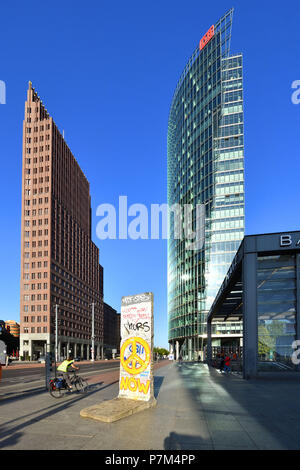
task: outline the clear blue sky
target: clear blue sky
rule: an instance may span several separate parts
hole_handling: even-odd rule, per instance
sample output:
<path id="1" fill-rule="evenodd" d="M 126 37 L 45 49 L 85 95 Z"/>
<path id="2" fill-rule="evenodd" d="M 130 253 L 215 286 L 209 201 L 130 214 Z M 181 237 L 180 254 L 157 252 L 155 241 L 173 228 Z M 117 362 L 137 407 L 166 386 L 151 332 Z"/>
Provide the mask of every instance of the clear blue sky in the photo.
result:
<path id="1" fill-rule="evenodd" d="M 96 237 L 96 207 L 103 203 L 117 204 L 119 195 L 128 195 L 128 204 L 141 203 L 147 205 L 166 202 L 167 160 L 167 125 L 169 108 L 176 83 L 189 57 L 208 28 L 231 7 L 235 8 L 232 39 L 232 52 L 242 52 L 244 56 L 246 202 L 246 234 L 299 230 L 299 160 L 300 106 L 291 104 L 292 82 L 300 78 L 299 29 L 300 2 L 244 1 L 155 0 L 151 2 L 131 1 L 64 1 L 40 2 L 34 0 L 29 3 L 21 1 L 3 2 L 1 6 L 0 53 L 0 79 L 5 81 L 7 88 L 7 105 L 0 105 L 0 151 L 3 177 L 0 187 L 2 224 L 0 235 L 1 264 L 0 279 L 0 318 L 19 321 L 19 303 L 22 125 L 27 86 L 30 79 L 64 136 L 90 182 L 93 220 L 93 239 L 100 249 L 100 261 L 104 268 L 104 286 L 105 300 L 119 311 L 121 296 L 153 290 L 155 301 L 155 345 L 167 347 L 167 249 L 165 240 L 113 241 L 99 241 Z"/>

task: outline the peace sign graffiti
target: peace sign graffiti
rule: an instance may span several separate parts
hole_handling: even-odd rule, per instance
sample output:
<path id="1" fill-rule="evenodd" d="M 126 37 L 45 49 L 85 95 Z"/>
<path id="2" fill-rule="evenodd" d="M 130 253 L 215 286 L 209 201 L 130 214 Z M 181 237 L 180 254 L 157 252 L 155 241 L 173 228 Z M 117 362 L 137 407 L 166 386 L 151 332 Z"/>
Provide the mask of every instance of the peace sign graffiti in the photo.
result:
<path id="1" fill-rule="evenodd" d="M 121 347 L 120 356 L 121 364 L 127 373 L 135 375 L 140 373 L 144 371 L 148 366 L 150 362 L 151 356 L 151 352 L 149 344 L 143 338 L 137 337 L 131 337 L 126 340 Z"/>

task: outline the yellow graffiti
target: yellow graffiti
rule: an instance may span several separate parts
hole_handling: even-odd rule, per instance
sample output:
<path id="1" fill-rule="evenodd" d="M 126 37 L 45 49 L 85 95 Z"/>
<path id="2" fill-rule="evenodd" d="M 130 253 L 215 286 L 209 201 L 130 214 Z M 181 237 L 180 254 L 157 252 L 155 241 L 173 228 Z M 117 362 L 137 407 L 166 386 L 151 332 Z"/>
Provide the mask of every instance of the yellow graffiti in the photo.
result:
<path id="1" fill-rule="evenodd" d="M 126 340 L 121 347 L 120 356 L 121 363 L 126 372 L 133 375 L 138 374 L 144 371 L 148 366 L 150 362 L 151 356 L 151 352 L 150 347 L 146 341 L 142 338 L 138 337 L 131 337 Z M 145 351 L 145 359 L 142 359 L 137 351 L 137 344 L 141 345 Z M 129 356 L 125 358 L 125 354 L 126 350 L 131 344 L 131 352 Z"/>
<path id="2" fill-rule="evenodd" d="M 148 393 L 150 385 L 150 379 L 149 381 L 148 379 L 146 384 L 140 382 L 140 379 L 136 379 L 133 377 L 122 377 L 121 380 L 120 386 L 120 390 L 126 390 L 128 389 L 132 392 L 136 392 L 137 390 L 141 393 L 145 394 L 146 395 Z"/>

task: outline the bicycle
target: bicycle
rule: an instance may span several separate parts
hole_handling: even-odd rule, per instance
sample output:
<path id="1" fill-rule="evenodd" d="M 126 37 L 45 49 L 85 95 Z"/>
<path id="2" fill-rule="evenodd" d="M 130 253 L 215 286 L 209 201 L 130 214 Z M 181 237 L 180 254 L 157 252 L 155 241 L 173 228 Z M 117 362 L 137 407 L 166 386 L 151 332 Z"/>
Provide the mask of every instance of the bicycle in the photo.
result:
<path id="1" fill-rule="evenodd" d="M 62 377 L 56 377 L 49 380 L 49 392 L 52 397 L 56 398 L 60 398 L 70 391 L 65 379 Z M 74 375 L 70 377 L 70 382 L 75 388 L 77 392 L 83 393 L 87 392 L 88 388 L 88 382 L 83 378 L 77 375 L 75 371 L 72 371 Z"/>

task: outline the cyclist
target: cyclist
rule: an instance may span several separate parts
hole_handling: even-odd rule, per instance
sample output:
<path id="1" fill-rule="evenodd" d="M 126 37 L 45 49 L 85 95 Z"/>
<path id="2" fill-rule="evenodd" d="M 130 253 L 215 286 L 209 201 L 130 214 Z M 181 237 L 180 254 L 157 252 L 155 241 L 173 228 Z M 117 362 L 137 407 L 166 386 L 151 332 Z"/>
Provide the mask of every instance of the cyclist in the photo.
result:
<path id="1" fill-rule="evenodd" d="M 71 368 L 75 370 L 79 370 L 79 368 L 75 366 L 74 359 L 72 355 L 70 355 L 67 359 L 62 362 L 58 367 L 57 370 L 58 371 L 62 372 L 63 377 L 65 380 L 70 391 L 73 388 L 70 379 L 69 372 Z"/>

